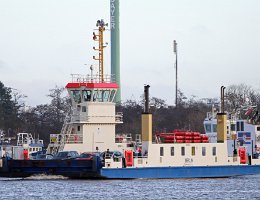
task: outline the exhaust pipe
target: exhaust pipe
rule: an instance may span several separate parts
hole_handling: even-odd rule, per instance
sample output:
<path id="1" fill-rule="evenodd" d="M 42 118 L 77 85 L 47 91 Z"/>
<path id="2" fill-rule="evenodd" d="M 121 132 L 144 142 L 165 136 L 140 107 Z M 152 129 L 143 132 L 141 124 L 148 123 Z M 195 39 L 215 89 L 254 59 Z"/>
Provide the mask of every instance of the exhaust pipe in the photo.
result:
<path id="1" fill-rule="evenodd" d="M 144 114 L 147 113 L 148 114 L 150 110 L 149 109 L 149 90 L 150 86 L 149 85 L 145 85 L 144 88 L 144 95 L 145 99 L 144 106 Z"/>

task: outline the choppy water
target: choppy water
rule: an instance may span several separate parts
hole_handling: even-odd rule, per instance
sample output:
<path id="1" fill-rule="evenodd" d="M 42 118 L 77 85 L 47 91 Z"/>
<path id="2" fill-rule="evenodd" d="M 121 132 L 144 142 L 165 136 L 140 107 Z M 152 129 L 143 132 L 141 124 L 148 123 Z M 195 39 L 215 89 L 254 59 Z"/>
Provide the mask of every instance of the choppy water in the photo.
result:
<path id="1" fill-rule="evenodd" d="M 17 199 L 21 200 L 36 199 L 61 200 L 74 199 L 104 199 L 108 200 L 125 199 L 189 199 L 260 199 L 260 175 L 248 176 L 229 178 L 217 179 L 148 179 L 126 180 L 71 180 L 55 176 L 50 177 L 44 176 L 40 176 L 23 179 L 18 179 L 0 178 L 0 199 Z"/>

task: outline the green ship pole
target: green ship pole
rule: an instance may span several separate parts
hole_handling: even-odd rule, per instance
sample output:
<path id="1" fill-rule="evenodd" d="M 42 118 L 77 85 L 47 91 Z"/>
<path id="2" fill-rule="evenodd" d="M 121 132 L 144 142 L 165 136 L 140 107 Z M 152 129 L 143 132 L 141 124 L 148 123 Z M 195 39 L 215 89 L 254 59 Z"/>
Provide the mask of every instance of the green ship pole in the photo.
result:
<path id="1" fill-rule="evenodd" d="M 119 88 L 116 95 L 115 102 L 120 105 L 121 101 L 120 72 L 120 41 L 119 22 L 119 0 L 110 0 L 110 19 L 111 37 L 111 73 L 114 77 L 115 81 L 119 86 Z"/>

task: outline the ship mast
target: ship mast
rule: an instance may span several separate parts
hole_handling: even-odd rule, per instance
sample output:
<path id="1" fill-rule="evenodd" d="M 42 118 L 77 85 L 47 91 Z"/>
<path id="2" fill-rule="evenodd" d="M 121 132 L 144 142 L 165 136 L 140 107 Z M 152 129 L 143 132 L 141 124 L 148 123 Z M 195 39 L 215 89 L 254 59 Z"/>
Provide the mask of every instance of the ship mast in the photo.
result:
<path id="1" fill-rule="evenodd" d="M 93 47 L 93 49 L 99 51 L 99 54 L 97 59 L 94 55 L 93 58 L 94 60 L 98 60 L 99 62 L 99 80 L 100 82 L 104 82 L 104 48 L 107 46 L 104 46 L 103 37 L 103 33 L 105 30 L 105 26 L 108 26 L 108 24 L 103 21 L 105 20 L 102 19 L 97 21 L 96 25 L 98 28 L 98 33 L 97 35 L 94 31 L 93 34 L 93 39 L 94 41 L 98 41 L 99 47 L 97 48 Z"/>

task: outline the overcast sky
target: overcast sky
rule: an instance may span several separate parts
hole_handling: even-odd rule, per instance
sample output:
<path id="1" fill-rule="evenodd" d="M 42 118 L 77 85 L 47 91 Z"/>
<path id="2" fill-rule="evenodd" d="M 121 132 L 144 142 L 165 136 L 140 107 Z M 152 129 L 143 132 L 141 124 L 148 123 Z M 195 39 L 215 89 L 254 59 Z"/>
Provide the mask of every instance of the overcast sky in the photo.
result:
<path id="1" fill-rule="evenodd" d="M 122 99 L 138 99 L 143 91 L 143 84 L 151 84 L 151 95 L 167 100 L 167 104 L 174 104 L 175 88 L 174 56 L 172 47 L 173 39 L 177 40 L 178 46 L 179 72 L 179 85 L 181 90 L 186 96 L 194 95 L 200 98 L 219 96 L 220 85 L 226 85 L 244 83 L 252 86 L 256 89 L 260 89 L 260 1 L 256 0 L 152 0 L 120 0 L 121 70 Z M 55 85 L 64 86 L 69 82 L 71 73 L 89 73 L 89 64 L 97 64 L 91 59 L 95 52 L 91 49 L 95 44 L 92 39 L 92 33 L 98 19 L 103 19 L 109 23 L 110 7 L 110 0 L 0 0 L 0 79 L 5 85 L 19 90 L 28 96 L 27 104 L 32 106 L 48 102 L 47 94 Z M 110 71 L 109 48 L 106 48 L 106 72 Z M 109 43 L 109 30 L 106 34 L 106 41 Z"/>

